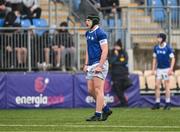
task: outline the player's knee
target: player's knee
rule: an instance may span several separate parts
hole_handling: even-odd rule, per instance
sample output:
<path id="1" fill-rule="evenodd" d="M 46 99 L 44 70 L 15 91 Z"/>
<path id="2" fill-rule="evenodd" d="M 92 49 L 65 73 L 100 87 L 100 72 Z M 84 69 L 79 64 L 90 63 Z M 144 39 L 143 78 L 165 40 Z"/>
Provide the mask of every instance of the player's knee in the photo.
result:
<path id="1" fill-rule="evenodd" d="M 88 89 L 88 93 L 91 95 L 93 95 L 93 90 L 92 89 Z"/>
<path id="2" fill-rule="evenodd" d="M 159 90 L 160 88 L 160 84 L 155 84 L 155 90 Z"/>
<path id="3" fill-rule="evenodd" d="M 95 91 L 96 96 L 98 96 L 102 94 L 102 91 L 98 88 L 96 88 Z"/>
<path id="4" fill-rule="evenodd" d="M 88 93 L 91 94 L 93 92 L 90 90 L 88 90 Z"/>
<path id="5" fill-rule="evenodd" d="M 170 89 L 169 83 L 165 85 L 165 90 L 167 91 L 171 90 Z"/>

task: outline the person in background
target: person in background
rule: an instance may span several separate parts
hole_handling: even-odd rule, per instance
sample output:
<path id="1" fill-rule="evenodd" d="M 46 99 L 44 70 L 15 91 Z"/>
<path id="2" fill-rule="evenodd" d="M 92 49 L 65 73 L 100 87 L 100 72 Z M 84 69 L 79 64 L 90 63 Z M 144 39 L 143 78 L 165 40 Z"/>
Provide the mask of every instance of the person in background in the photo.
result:
<path id="1" fill-rule="evenodd" d="M 21 27 L 21 22 L 20 24 L 21 20 L 21 15 L 19 10 L 17 8 L 17 10 L 9 12 L 6 16 L 5 19 L 4 26 L 7 27 Z M 8 31 L 12 32 L 15 30 L 9 30 Z"/>
<path id="2" fill-rule="evenodd" d="M 169 44 L 166 43 L 166 34 L 162 33 L 159 33 L 157 37 L 158 44 L 154 46 L 153 55 L 152 70 L 152 74 L 154 75 L 156 70 L 156 76 L 155 93 L 155 103 L 153 107 L 152 108 L 153 110 L 158 109 L 160 109 L 160 89 L 161 81 L 164 80 L 165 86 L 165 101 L 166 103 L 164 107 L 164 110 L 169 110 L 171 105 L 170 100 L 170 87 L 169 82 L 170 84 L 169 77 L 169 76 L 173 74 L 173 70 L 175 62 L 174 52 L 172 48 Z"/>
<path id="3" fill-rule="evenodd" d="M 48 31 L 46 31 L 41 35 L 39 35 L 35 33 L 34 34 L 33 36 L 34 40 L 33 40 L 35 44 L 35 55 L 37 62 L 37 66 L 39 69 L 43 69 L 45 71 L 51 68 L 50 60 L 51 50 L 51 43 L 49 43 L 49 35 Z"/>
<path id="4" fill-rule="evenodd" d="M 14 33 L 13 36 L 13 42 L 15 46 L 15 48 L 17 59 L 17 65 L 15 66 L 21 67 L 25 67 L 27 63 L 26 64 L 27 60 L 27 52 L 28 42 L 28 38 L 27 33 L 17 32 L 18 33 Z"/>
<path id="5" fill-rule="evenodd" d="M 0 18 L 3 18 L 4 19 L 7 14 L 11 11 L 11 8 L 6 6 L 6 1 L 4 0 L 0 0 Z"/>
<path id="6" fill-rule="evenodd" d="M 111 72 L 112 83 L 113 83 L 112 87 L 115 92 L 116 93 L 119 100 L 120 100 L 120 105 L 118 106 L 124 107 L 128 106 L 128 103 L 124 94 L 125 90 L 132 85 L 132 81 L 129 79 L 128 62 L 128 57 L 127 52 L 123 49 L 121 39 L 119 39 L 114 45 L 114 47 L 112 51 L 109 59 Z"/>
<path id="7" fill-rule="evenodd" d="M 17 62 L 16 66 L 21 67 L 25 65 L 26 64 L 27 54 L 27 46 L 25 40 L 25 35 L 22 34 L 20 29 L 17 27 L 20 27 L 21 27 L 21 22 L 20 24 L 21 19 L 21 15 L 19 9 L 18 11 L 18 7 L 16 10 L 9 12 L 5 18 L 5 22 L 4 26 L 7 27 L 16 27 L 18 28 L 17 29 L 13 29 L 5 30 L 3 31 L 7 33 L 12 33 L 12 42 L 13 42 L 11 46 L 7 46 L 9 47 L 6 49 L 10 49 L 10 47 L 15 51 L 17 58 Z"/>
<path id="8" fill-rule="evenodd" d="M 61 50 L 62 52 L 60 45 L 59 46 L 57 40 L 58 35 L 56 34 L 58 34 L 58 30 L 56 29 L 56 25 L 52 25 L 50 30 L 49 33 L 49 43 L 51 46 L 52 50 L 54 54 L 55 60 L 53 57 L 54 62 L 53 65 L 54 63 L 56 68 L 60 68 L 60 63 L 61 65 L 60 61 L 61 63 Z"/>
<path id="9" fill-rule="evenodd" d="M 64 22 L 60 23 L 60 25 L 61 29 L 57 31 L 59 32 L 58 33 L 57 36 L 58 34 L 57 40 L 58 40 L 57 44 L 58 42 L 58 47 L 61 48 L 61 52 L 62 66 L 62 71 L 66 71 L 66 56 L 68 58 L 68 55 L 70 55 L 70 57 L 68 60 L 67 58 L 67 62 L 71 63 L 69 64 L 71 69 L 71 70 L 76 71 L 75 62 L 76 61 L 75 58 L 76 57 L 75 53 L 76 51 L 75 46 L 73 41 L 73 37 L 72 36 L 67 29 L 68 25 L 67 22 Z"/>
<path id="10" fill-rule="evenodd" d="M 31 20 L 34 18 L 40 18 L 41 16 L 41 9 L 39 5 L 39 1 L 37 0 L 22 0 L 23 7 L 22 11 L 22 15 L 26 18 L 30 19 Z"/>
<path id="11" fill-rule="evenodd" d="M 138 3 L 138 5 L 144 5 L 145 4 L 145 0 L 135 0 L 136 3 Z M 165 0 L 163 0 L 163 1 L 164 1 Z"/>
<path id="12" fill-rule="evenodd" d="M 100 0 L 100 4 L 101 8 L 104 8 L 102 11 L 104 15 L 104 16 L 108 17 L 112 16 L 112 13 L 113 15 L 116 11 L 116 7 L 120 6 L 119 5 L 119 0 Z M 117 9 L 118 12 L 120 12 L 120 9 Z"/>
<path id="13" fill-rule="evenodd" d="M 10 10 L 13 11 L 13 12 L 18 10 L 21 14 L 22 8 L 22 0 L 5 0 L 6 2 L 6 6 L 12 9 Z"/>

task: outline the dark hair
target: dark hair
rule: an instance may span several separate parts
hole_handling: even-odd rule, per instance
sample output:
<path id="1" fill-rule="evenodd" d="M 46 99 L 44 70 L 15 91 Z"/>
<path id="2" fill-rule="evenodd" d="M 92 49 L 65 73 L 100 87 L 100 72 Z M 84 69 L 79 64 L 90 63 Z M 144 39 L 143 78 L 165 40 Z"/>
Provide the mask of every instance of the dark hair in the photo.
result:
<path id="1" fill-rule="evenodd" d="M 92 27 L 90 28 L 93 28 L 95 24 L 96 25 L 99 24 L 100 20 L 99 16 L 95 14 L 89 14 L 86 19 L 88 19 L 92 20 Z"/>
<path id="2" fill-rule="evenodd" d="M 60 27 L 68 27 L 68 23 L 64 21 L 60 23 Z M 62 30 L 64 29 L 60 29 L 57 31 L 62 32 L 68 32 L 68 30 L 66 29 Z"/>
<path id="3" fill-rule="evenodd" d="M 159 33 L 157 37 L 158 38 L 162 38 L 162 42 L 165 42 L 166 40 L 166 34 L 164 33 Z"/>
<path id="4" fill-rule="evenodd" d="M 65 26 L 63 27 L 68 27 L 67 21 L 66 23 L 65 21 L 60 23 L 60 27 Z"/>
<path id="5" fill-rule="evenodd" d="M 116 45 L 121 47 L 122 49 L 122 43 L 121 39 L 118 39 L 115 44 Z"/>

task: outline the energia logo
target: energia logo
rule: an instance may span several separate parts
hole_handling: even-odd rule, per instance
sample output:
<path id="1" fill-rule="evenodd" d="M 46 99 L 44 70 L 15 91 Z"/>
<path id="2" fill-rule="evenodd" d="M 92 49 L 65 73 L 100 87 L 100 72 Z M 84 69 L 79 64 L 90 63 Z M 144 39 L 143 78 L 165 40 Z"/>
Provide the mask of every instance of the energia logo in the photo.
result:
<path id="1" fill-rule="evenodd" d="M 104 99 L 106 103 L 114 103 L 115 99 L 113 95 L 108 94 L 104 96 Z M 93 97 L 91 96 L 87 96 L 85 99 L 86 103 L 95 103 L 95 101 Z"/>
<path id="2" fill-rule="evenodd" d="M 45 92 L 44 91 L 46 88 L 49 82 L 49 78 L 39 77 L 37 77 L 34 82 L 34 86 L 36 91 L 39 93 Z"/>
<path id="3" fill-rule="evenodd" d="M 36 107 L 40 107 L 42 105 L 47 105 L 45 106 L 49 105 L 63 103 L 64 101 L 64 96 L 60 95 L 61 96 L 44 96 L 43 93 L 47 88 L 48 84 L 50 83 L 50 79 L 48 78 L 41 77 L 37 77 L 34 82 L 34 88 L 37 93 L 39 93 L 39 96 L 17 96 L 15 100 L 17 104 L 26 105 L 34 105 Z"/>
<path id="4" fill-rule="evenodd" d="M 41 104 L 48 104 L 48 97 L 47 96 L 43 96 L 41 93 L 39 96 L 20 96 L 22 97 L 18 96 L 16 98 L 16 103 L 19 104 L 30 105 L 34 104 L 35 107 L 40 107 Z"/>

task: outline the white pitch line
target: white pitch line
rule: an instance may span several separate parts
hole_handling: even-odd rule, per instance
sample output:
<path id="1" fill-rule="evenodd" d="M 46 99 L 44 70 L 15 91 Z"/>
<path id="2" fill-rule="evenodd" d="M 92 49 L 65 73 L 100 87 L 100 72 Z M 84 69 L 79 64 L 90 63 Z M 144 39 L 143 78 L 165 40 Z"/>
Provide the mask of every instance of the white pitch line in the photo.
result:
<path id="1" fill-rule="evenodd" d="M 129 126 L 113 125 L 96 125 L 98 124 L 94 125 L 89 125 L 87 124 L 77 125 L 70 124 L 66 125 L 64 124 L 60 125 L 62 124 L 57 125 L 59 124 L 55 125 L 48 125 L 44 124 L 40 125 L 42 124 L 37 125 L 33 124 L 35 125 L 29 125 L 23 124 L 25 125 L 21 124 L 0 124 L 0 127 L 66 127 L 81 128 L 88 128 L 86 127 L 91 128 L 95 127 L 98 128 L 96 127 L 103 128 L 180 128 L 180 126 Z"/>

